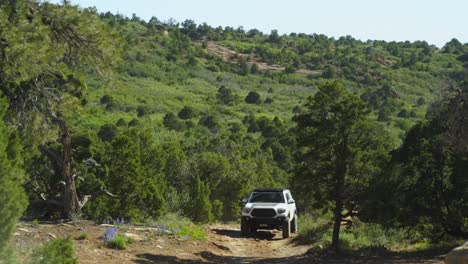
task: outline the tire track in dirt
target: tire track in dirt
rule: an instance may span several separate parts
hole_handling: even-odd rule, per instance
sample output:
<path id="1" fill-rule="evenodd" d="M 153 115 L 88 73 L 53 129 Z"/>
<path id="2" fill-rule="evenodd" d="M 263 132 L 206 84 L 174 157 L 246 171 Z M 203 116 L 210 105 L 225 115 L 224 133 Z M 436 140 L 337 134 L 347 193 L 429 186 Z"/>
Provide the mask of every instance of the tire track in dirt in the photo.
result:
<path id="1" fill-rule="evenodd" d="M 301 258 L 307 251 L 310 247 L 294 243 L 295 233 L 290 239 L 283 239 L 280 231 L 259 231 L 250 237 L 241 237 L 239 227 L 234 225 L 211 225 L 208 231 L 208 241 L 215 246 L 213 252 L 206 252 L 201 256 L 209 260 L 218 261 L 222 263 L 282 263 L 287 258 L 294 257 Z"/>
<path id="2" fill-rule="evenodd" d="M 406 253 L 396 253 L 384 256 L 329 256 L 318 257 L 307 253 L 311 246 L 298 244 L 295 239 L 297 235 L 293 233 L 291 238 L 283 239 L 280 231 L 260 231 L 250 237 L 245 238 L 240 236 L 240 228 L 236 225 L 220 225 L 210 225 L 207 231 L 209 247 L 210 251 L 204 251 L 196 255 L 200 256 L 209 263 L 248 264 L 252 263 L 257 264 L 278 264 L 282 263 L 299 264 L 311 263 L 320 264 L 391 264 L 443 264 L 444 255 L 436 254 L 425 255 Z"/>

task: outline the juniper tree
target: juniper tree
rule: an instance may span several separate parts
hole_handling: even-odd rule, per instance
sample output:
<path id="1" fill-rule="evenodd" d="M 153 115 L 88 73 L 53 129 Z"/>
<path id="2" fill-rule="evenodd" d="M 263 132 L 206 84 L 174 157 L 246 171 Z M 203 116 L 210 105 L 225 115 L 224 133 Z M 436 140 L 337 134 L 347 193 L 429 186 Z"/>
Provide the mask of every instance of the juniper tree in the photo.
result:
<path id="1" fill-rule="evenodd" d="M 341 225 L 344 218 L 355 215 L 359 208 L 361 196 L 370 180 L 380 172 L 380 166 L 387 158 L 384 129 L 378 123 L 367 120 L 368 111 L 364 103 L 355 95 L 349 92 L 337 81 L 328 81 L 320 85 L 317 92 L 313 97 L 309 97 L 304 107 L 304 112 L 295 115 L 293 119 L 297 124 L 298 144 L 301 148 L 298 155 L 293 184 L 298 191 L 313 202 L 312 206 L 318 208 L 326 208 L 332 201 L 334 215 L 333 224 L 332 247 L 338 249 L 339 234 Z"/>
<path id="2" fill-rule="evenodd" d="M 27 201 L 25 193 L 22 184 L 24 177 L 24 173 L 20 167 L 21 163 L 21 158 L 19 154 L 19 143 L 15 133 L 12 132 L 2 121 L 7 108 L 7 104 L 5 98 L 0 98 L 0 263 L 1 260 L 8 261 L 7 250 L 9 240 L 14 231 L 17 222 L 26 207 Z"/>
<path id="3" fill-rule="evenodd" d="M 115 51 L 112 41 L 112 35 L 105 24 L 101 21 L 93 9 L 79 9 L 64 2 L 62 6 L 34 1 L 18 0 L 0 2 L 0 70 L 1 90 L 9 102 L 9 110 L 6 119 L 8 123 L 17 128 L 24 146 L 35 146 L 42 144 L 40 150 L 46 155 L 60 168 L 61 180 L 65 187 L 60 195 L 61 200 L 51 199 L 58 193 L 45 193 L 41 196 L 46 198 L 46 202 L 56 204 L 63 208 L 63 215 L 67 217 L 80 213 L 82 206 L 95 196 L 83 196 L 83 201 L 78 199 L 72 167 L 72 153 L 70 129 L 66 121 L 67 115 L 73 114 L 73 108 L 68 108 L 72 113 L 67 113 L 62 105 L 80 106 L 79 98 L 83 96 L 85 86 L 80 75 L 80 67 L 90 66 L 100 71 L 113 64 Z M 57 129 L 59 133 L 59 141 L 63 147 L 60 154 L 48 148 L 46 135 Z"/>

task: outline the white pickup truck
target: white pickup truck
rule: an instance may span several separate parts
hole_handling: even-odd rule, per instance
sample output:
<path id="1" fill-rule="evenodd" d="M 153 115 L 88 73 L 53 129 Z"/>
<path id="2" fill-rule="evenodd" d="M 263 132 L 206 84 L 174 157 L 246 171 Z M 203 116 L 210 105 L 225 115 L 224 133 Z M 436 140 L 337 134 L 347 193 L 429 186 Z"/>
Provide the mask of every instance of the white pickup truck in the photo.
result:
<path id="1" fill-rule="evenodd" d="M 296 233 L 298 229 L 297 226 L 297 213 L 295 202 L 289 190 L 287 189 L 255 189 L 248 199 L 242 199 L 245 204 L 242 210 L 241 227 L 241 236 L 247 236 L 255 232 L 259 229 L 277 229 L 282 231 L 283 238 L 288 238 L 291 233 Z"/>

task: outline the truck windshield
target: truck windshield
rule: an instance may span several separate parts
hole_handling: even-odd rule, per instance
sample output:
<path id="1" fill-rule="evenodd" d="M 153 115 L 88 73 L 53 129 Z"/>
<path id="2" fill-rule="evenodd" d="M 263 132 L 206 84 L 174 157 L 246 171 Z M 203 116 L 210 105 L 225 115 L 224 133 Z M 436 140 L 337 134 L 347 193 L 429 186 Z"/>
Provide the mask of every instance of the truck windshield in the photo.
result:
<path id="1" fill-rule="evenodd" d="M 253 203 L 254 202 L 273 203 L 284 203 L 285 201 L 282 192 L 254 192 L 252 195 L 252 196 L 249 201 L 249 202 Z"/>

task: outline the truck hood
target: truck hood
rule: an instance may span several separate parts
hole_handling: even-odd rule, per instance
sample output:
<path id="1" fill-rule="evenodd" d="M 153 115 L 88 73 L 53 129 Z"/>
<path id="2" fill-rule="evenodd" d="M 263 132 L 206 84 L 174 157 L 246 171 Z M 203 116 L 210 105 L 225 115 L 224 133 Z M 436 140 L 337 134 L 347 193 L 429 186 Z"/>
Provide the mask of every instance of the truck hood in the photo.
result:
<path id="1" fill-rule="evenodd" d="M 286 204 L 282 203 L 247 203 L 245 206 L 245 208 L 280 208 L 285 208 L 287 207 Z"/>

